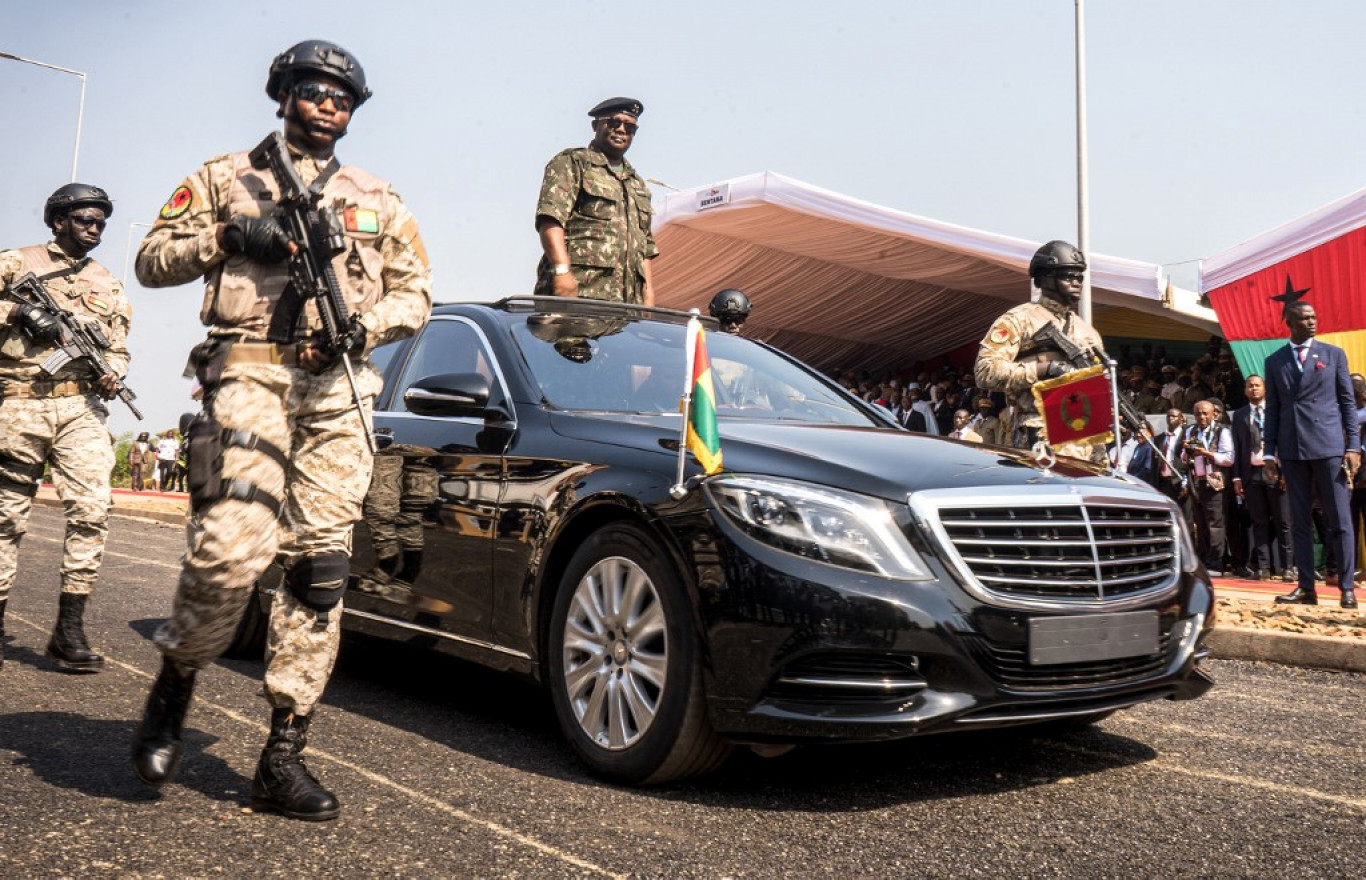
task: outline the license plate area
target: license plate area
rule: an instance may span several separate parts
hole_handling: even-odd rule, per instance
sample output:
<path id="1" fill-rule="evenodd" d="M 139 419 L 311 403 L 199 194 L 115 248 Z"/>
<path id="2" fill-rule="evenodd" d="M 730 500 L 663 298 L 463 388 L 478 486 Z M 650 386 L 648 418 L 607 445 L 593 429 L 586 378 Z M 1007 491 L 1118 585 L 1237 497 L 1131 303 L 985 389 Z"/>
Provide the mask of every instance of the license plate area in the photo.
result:
<path id="1" fill-rule="evenodd" d="M 1132 612 L 1039 618 L 1030 619 L 1028 628 L 1029 660 L 1031 665 L 1040 666 L 1101 661 L 1155 654 L 1159 651 L 1159 614 L 1154 610 Z"/>

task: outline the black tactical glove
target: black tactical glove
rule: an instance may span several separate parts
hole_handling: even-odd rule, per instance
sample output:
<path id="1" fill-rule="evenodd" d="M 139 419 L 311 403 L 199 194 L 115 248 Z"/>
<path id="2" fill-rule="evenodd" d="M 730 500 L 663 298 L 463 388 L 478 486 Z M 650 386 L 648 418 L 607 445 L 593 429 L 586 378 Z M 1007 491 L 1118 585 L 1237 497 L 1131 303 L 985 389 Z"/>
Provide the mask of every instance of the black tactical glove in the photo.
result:
<path id="1" fill-rule="evenodd" d="M 310 339 L 310 344 L 326 357 L 325 369 L 335 363 L 344 353 L 355 359 L 364 353 L 367 339 L 366 329 L 354 315 L 348 322 L 347 329 L 335 345 L 329 345 L 324 338 L 321 330 L 314 331 Z"/>
<path id="2" fill-rule="evenodd" d="M 1072 368 L 1066 363 L 1059 361 L 1053 361 L 1048 364 L 1046 372 L 1046 378 L 1052 378 L 1059 377 L 1068 373 L 1072 372 Z"/>
<path id="3" fill-rule="evenodd" d="M 274 218 L 254 218 L 235 215 L 224 225 L 223 240 L 223 249 L 230 254 L 241 253 L 255 261 L 263 263 L 277 263 L 290 256 L 289 244 L 290 237 Z"/>
<path id="4" fill-rule="evenodd" d="M 28 305 L 20 305 L 16 317 L 16 322 L 24 333 L 36 342 L 56 342 L 60 340 L 62 329 L 60 322 L 51 314 L 45 310 L 36 306 Z"/>
<path id="5" fill-rule="evenodd" d="M 356 316 L 352 316 L 348 322 L 347 331 L 335 348 L 330 350 L 334 357 L 339 357 L 343 351 L 353 358 L 358 357 L 364 353 L 367 340 L 367 331 Z"/>

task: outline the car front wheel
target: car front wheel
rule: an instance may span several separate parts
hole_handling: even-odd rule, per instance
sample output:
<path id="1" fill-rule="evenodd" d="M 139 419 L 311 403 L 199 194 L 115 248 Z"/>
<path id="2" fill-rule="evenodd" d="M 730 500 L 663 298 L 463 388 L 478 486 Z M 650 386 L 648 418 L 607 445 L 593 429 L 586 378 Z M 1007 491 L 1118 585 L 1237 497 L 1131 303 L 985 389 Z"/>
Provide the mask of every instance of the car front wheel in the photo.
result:
<path id="1" fill-rule="evenodd" d="M 633 784 L 663 783 L 707 772 L 723 762 L 732 746 L 713 731 L 706 715 L 698 640 L 684 588 L 653 540 L 637 526 L 616 523 L 592 534 L 573 555 L 558 588 L 551 625 L 547 676 L 560 726 L 580 757 L 596 772 L 615 781 Z"/>

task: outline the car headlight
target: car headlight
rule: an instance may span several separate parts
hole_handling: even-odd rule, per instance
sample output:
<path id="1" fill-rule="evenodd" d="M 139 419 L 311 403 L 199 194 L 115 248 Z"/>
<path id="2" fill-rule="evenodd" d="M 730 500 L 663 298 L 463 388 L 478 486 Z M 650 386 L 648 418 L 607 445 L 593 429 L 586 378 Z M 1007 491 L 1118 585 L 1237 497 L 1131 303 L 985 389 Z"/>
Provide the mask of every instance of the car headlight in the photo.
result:
<path id="1" fill-rule="evenodd" d="M 747 534 L 779 550 L 838 566 L 900 579 L 932 579 L 932 575 L 897 526 L 891 505 L 883 500 L 855 493 L 778 478 L 723 475 L 704 484 L 716 508 Z"/>
<path id="2" fill-rule="evenodd" d="M 1195 573 L 1201 563 L 1192 540 L 1189 528 L 1182 513 L 1174 506 L 1174 519 L 1178 535 L 1178 542 L 1181 570 L 1187 573 Z"/>

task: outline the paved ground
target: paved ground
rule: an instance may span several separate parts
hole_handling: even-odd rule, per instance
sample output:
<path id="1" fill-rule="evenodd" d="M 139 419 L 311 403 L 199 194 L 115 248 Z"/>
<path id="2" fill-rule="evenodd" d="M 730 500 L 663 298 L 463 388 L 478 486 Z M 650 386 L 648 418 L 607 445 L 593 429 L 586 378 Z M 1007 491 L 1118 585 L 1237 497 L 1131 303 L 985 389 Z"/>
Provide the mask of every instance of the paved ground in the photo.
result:
<path id="1" fill-rule="evenodd" d="M 1152 876 L 1361 876 L 1366 835 L 1366 677 L 1236 662 L 1210 664 L 1221 685 L 1200 702 L 1148 704 L 1086 731 L 1027 736 L 1015 731 L 924 739 L 889 745 L 800 750 L 773 761 L 743 755 L 710 778 L 667 789 L 636 791 L 605 785 L 586 775 L 560 740 L 547 702 L 537 690 L 470 666 L 372 642 L 350 639 L 315 728 L 309 763 L 345 802 L 341 820 L 313 826 L 244 810 L 267 713 L 252 664 L 226 663 L 206 672 L 189 723 L 187 760 L 178 782 L 157 799 L 135 782 L 127 763 L 127 744 L 158 657 L 144 638 L 167 611 L 182 532 L 164 523 L 117 518 L 90 630 L 111 664 L 100 676 L 70 677 L 55 672 L 40 654 L 56 608 L 59 511 L 39 508 L 26 539 L 9 622 L 10 658 L 0 675 L 0 876 L 206 877 L 211 876 L 673 877 Z"/>

